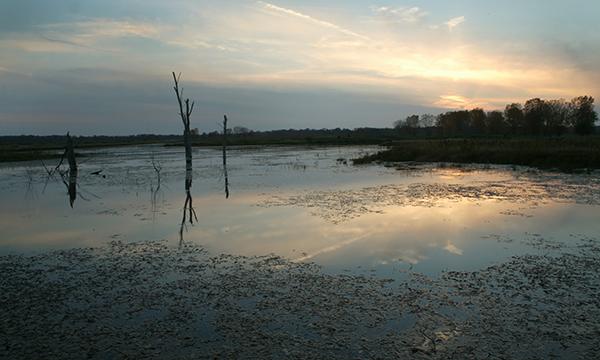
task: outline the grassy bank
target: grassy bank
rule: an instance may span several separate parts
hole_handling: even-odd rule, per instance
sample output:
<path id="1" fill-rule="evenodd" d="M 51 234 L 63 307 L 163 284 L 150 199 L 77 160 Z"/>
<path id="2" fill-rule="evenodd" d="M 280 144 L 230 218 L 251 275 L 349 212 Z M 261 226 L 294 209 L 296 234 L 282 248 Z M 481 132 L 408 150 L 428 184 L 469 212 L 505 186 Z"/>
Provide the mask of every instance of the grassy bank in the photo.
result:
<path id="1" fill-rule="evenodd" d="M 374 162 L 400 162 L 404 161 L 501 164 L 522 165 L 548 169 L 553 168 L 568 171 L 576 169 L 591 168 L 595 169 L 600 168 L 600 136 L 587 137 L 526 138 L 502 139 L 448 139 L 404 140 L 391 143 L 390 148 L 372 155 L 354 159 L 354 164 L 362 164 Z"/>
<path id="2" fill-rule="evenodd" d="M 287 130 L 263 132 L 254 132 L 247 134 L 230 134 L 227 138 L 227 143 L 232 146 L 307 145 L 339 145 L 367 145 L 380 144 L 398 139 L 397 134 L 391 129 L 365 129 L 361 130 Z M 65 136 L 0 136 L 0 162 L 24 161 L 46 159 L 59 157 L 64 148 L 66 141 Z M 179 147 L 183 146 L 183 140 L 181 135 L 140 135 L 136 136 L 73 136 L 75 149 L 158 144 Z M 222 134 L 214 133 L 192 136 L 192 143 L 193 147 L 214 146 L 221 146 L 223 142 Z"/>
<path id="3" fill-rule="evenodd" d="M 59 136 L 0 136 L 0 162 L 10 162 L 40 160 L 60 158 L 64 150 L 66 143 L 66 137 L 61 135 Z M 73 136 L 75 149 L 84 149 L 123 146 L 128 146 L 154 144 L 167 144 L 179 141 L 180 136 L 172 135 L 140 135 L 136 136 Z M 78 157 L 84 155 L 78 154 Z"/>
<path id="4" fill-rule="evenodd" d="M 55 159 L 61 157 L 61 153 L 38 150 L 12 150 L 0 149 L 0 162 L 12 162 L 27 161 L 38 160 Z"/>

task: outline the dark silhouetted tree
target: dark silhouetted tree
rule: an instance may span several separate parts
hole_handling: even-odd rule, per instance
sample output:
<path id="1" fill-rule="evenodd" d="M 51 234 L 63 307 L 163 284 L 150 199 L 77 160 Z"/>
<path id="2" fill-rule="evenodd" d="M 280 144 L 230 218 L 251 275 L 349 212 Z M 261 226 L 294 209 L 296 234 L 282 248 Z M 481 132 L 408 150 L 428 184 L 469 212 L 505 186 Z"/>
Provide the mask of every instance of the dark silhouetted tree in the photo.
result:
<path id="1" fill-rule="evenodd" d="M 434 115 L 430 114 L 424 114 L 420 116 L 420 120 L 419 120 L 421 127 L 427 128 L 430 127 L 434 126 L 435 124 L 436 119 Z"/>
<path id="2" fill-rule="evenodd" d="M 405 123 L 408 128 L 417 128 L 419 125 L 419 116 L 417 115 L 412 115 L 407 117 Z"/>
<path id="3" fill-rule="evenodd" d="M 185 149 L 186 171 L 185 185 L 186 197 L 184 204 L 182 221 L 180 228 L 180 242 L 183 242 L 183 232 L 186 222 L 186 216 L 191 225 L 194 220 L 198 221 L 196 213 L 193 204 L 193 199 L 191 195 L 191 191 L 193 175 L 192 160 L 192 155 L 191 136 L 192 132 L 190 128 L 190 117 L 194 108 L 194 102 L 192 102 L 188 99 L 183 100 L 183 88 L 179 88 L 180 73 L 177 77 L 174 71 L 172 74 L 174 82 L 174 89 L 177 99 L 179 111 L 178 113 L 183 123 L 184 127 L 183 137 Z"/>
<path id="4" fill-rule="evenodd" d="M 466 110 L 456 111 L 447 112 L 438 116 L 437 122 L 437 126 L 441 128 L 443 136 L 449 136 L 465 134 L 465 131 L 468 127 L 470 119 L 470 112 Z"/>
<path id="5" fill-rule="evenodd" d="M 502 112 L 500 111 L 492 111 L 487 114 L 486 122 L 488 133 L 495 135 L 505 135 L 508 131 L 508 125 L 506 121 Z"/>
<path id="6" fill-rule="evenodd" d="M 416 130 L 419 126 L 419 116 L 417 115 L 410 115 L 412 116 L 408 116 L 405 120 L 399 120 L 394 123 L 394 128 L 405 134 L 414 135 L 416 132 Z"/>
<path id="7" fill-rule="evenodd" d="M 232 133 L 236 135 L 245 134 L 247 134 L 251 131 L 246 127 L 240 126 L 236 126 L 232 128 Z"/>
<path id="8" fill-rule="evenodd" d="M 569 122 L 577 134 L 586 135 L 593 133 L 595 124 L 598 119 L 598 115 L 594 110 L 594 98 L 590 96 L 580 96 L 571 100 L 571 104 L 572 110 Z"/>
<path id="9" fill-rule="evenodd" d="M 517 103 L 513 103 L 508 105 L 507 105 L 504 111 L 504 116 L 507 124 L 509 128 L 510 133 L 514 135 L 518 134 L 522 132 L 524 127 L 524 116 L 523 112 L 522 105 Z"/>
<path id="10" fill-rule="evenodd" d="M 479 135 L 486 133 L 486 114 L 484 110 L 480 108 L 476 108 L 471 110 L 469 115 L 469 127 L 472 133 Z"/>
<path id="11" fill-rule="evenodd" d="M 570 116 L 571 112 L 571 108 L 570 104 L 566 102 L 562 99 L 558 100 L 552 100 L 546 101 L 546 110 L 547 112 L 544 120 L 545 130 L 545 134 L 550 135 L 560 135 L 566 132 L 568 124 L 568 120 Z"/>
<path id="12" fill-rule="evenodd" d="M 543 133 L 545 129 L 545 120 L 548 115 L 548 107 L 545 101 L 539 98 L 535 98 L 527 101 L 524 106 L 523 110 L 525 122 L 525 129 L 527 134 L 534 135 L 539 135 Z"/>

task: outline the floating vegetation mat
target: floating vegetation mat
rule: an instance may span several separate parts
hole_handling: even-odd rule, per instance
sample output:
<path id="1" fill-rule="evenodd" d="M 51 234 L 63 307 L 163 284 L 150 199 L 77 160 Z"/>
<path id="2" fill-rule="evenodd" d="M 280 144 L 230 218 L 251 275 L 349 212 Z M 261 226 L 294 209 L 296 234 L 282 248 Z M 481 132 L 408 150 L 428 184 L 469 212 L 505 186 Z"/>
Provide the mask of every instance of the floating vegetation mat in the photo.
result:
<path id="1" fill-rule="evenodd" d="M 488 181 L 472 182 L 468 184 L 434 183 L 393 184 L 338 191 L 313 191 L 287 196 L 271 196 L 257 205 L 266 207 L 279 206 L 297 206 L 310 209 L 311 213 L 334 223 L 339 223 L 353 219 L 367 213 L 380 213 L 385 206 L 419 206 L 432 207 L 437 206 L 443 201 L 453 201 L 470 200 L 474 201 L 491 200 L 506 201 L 519 205 L 528 204 L 531 208 L 548 201 L 571 202 L 582 204 L 600 205 L 600 183 L 584 178 L 578 182 L 570 182 L 563 179 L 558 180 L 540 176 L 540 179 L 517 179 L 500 182 Z M 530 216 L 516 210 L 506 213 L 508 215 Z"/>
<path id="2" fill-rule="evenodd" d="M 125 244 L 117 242 L 102 248 L 61 251 L 32 256 L 0 256 L 0 358 L 260 358 L 344 358 L 503 359 L 600 358 L 600 241 L 582 238 L 569 242 L 568 249 L 545 256 L 524 255 L 477 272 L 446 272 L 436 279 L 408 272 L 408 280 L 402 282 L 362 276 L 324 274 L 315 264 L 291 262 L 275 256 L 247 257 L 224 255 L 212 256 L 197 246 L 169 247 L 164 243 Z"/>

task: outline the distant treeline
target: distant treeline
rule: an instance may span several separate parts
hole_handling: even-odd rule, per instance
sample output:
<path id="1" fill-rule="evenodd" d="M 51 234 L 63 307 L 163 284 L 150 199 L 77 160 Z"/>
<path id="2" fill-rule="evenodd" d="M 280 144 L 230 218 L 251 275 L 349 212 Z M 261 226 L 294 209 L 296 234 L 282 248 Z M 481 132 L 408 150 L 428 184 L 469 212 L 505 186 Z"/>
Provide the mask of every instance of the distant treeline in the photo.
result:
<path id="1" fill-rule="evenodd" d="M 346 129 L 342 128 L 328 129 L 288 129 L 264 131 L 254 131 L 245 129 L 245 131 L 238 131 L 234 128 L 230 135 L 228 135 L 228 143 L 235 145 L 251 145 L 274 144 L 286 145 L 301 144 L 378 144 L 398 139 L 399 135 L 395 129 L 389 128 L 376 128 L 362 127 L 364 128 Z M 222 133 L 216 131 L 195 136 L 194 145 L 216 145 L 222 143 Z"/>
<path id="2" fill-rule="evenodd" d="M 57 158 L 61 156 L 64 150 L 67 139 L 66 135 L 51 135 L 47 136 L 25 135 L 18 136 L 0 136 L 0 162 L 21 161 Z M 86 148 L 116 146 L 122 146 L 146 144 L 157 144 L 176 143 L 181 142 L 181 135 L 135 135 L 131 136 L 72 136 L 73 142 L 76 149 Z"/>
<path id="3" fill-rule="evenodd" d="M 146 144 L 172 142 L 177 142 L 181 141 L 181 135 L 163 135 L 143 134 L 141 135 L 119 136 L 71 136 L 74 140 L 76 147 L 80 148 L 91 147 L 113 146 L 139 144 Z M 48 135 L 44 136 L 32 135 L 20 135 L 18 136 L 0 136 L 0 149 L 21 150 L 55 150 L 64 149 L 66 139 L 66 135 Z"/>
<path id="4" fill-rule="evenodd" d="M 516 103 L 507 105 L 504 111 L 492 111 L 488 112 L 478 108 L 471 110 L 451 111 L 438 115 L 413 115 L 396 122 L 394 128 L 374 128 L 366 127 L 351 129 L 338 128 L 332 129 L 293 129 L 262 131 L 254 131 L 242 126 L 235 126 L 228 130 L 227 141 L 229 145 L 260 145 L 279 144 L 283 145 L 304 144 L 386 144 L 400 139 L 421 138 L 445 138 L 490 136 L 495 137 L 529 136 L 573 134 L 587 135 L 598 131 L 595 125 L 598 117 L 594 109 L 594 99 L 589 96 L 580 96 L 569 101 L 533 99 L 529 100 L 523 105 Z M 44 136 L 24 135 L 22 136 L 0 136 L 0 159 L 8 160 L 15 158 L 40 157 L 39 151 L 63 149 L 67 138 L 63 135 Z M 182 135 L 162 135 L 144 134 L 128 136 L 73 136 L 76 148 L 146 144 L 183 145 Z M 193 146 L 221 146 L 223 139 L 223 133 L 217 131 L 201 133 L 198 129 L 191 129 Z"/>
<path id="5" fill-rule="evenodd" d="M 233 145 L 289 144 L 343 144 L 347 143 L 358 144 L 376 144 L 397 139 L 399 135 L 395 129 L 389 128 L 323 129 L 293 129 L 262 131 L 254 131 L 243 128 L 242 132 L 239 128 L 230 129 L 227 139 L 228 144 Z M 177 146 L 183 143 L 181 135 L 133 135 L 131 136 L 72 136 L 77 148 L 110 146 L 146 144 L 161 144 Z M 32 135 L 22 135 L 20 136 L 0 136 L 0 149 L 16 151 L 23 150 L 56 150 L 63 149 L 66 139 L 65 135 L 38 136 Z M 192 141 L 194 146 L 222 146 L 223 138 L 222 132 L 215 131 L 206 133 L 199 133 L 196 129 L 192 129 Z"/>
<path id="6" fill-rule="evenodd" d="M 567 133 L 573 133 L 581 135 L 587 135 L 595 132 L 595 122 L 599 119 L 594 109 L 594 98 L 590 96 L 579 96 L 570 101 L 560 100 L 545 100 L 536 98 L 526 101 L 524 105 L 517 103 L 508 104 L 503 111 L 494 111 L 486 112 L 480 108 L 469 110 L 451 111 L 435 116 L 429 114 L 421 115 L 412 115 L 403 120 L 396 121 L 394 125 L 399 132 L 406 135 L 426 135 L 446 137 L 492 135 L 561 135 Z"/>

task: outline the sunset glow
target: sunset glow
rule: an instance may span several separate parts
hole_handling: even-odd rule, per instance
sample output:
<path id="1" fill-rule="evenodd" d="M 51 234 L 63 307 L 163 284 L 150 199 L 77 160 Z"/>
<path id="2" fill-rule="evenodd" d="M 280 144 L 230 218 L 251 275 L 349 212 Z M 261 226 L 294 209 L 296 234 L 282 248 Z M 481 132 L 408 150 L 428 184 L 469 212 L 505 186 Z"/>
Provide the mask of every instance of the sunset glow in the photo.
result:
<path id="1" fill-rule="evenodd" d="M 592 65 L 599 59 L 598 34 L 586 31 L 592 25 L 589 15 L 599 5 L 588 2 L 578 8 L 556 2 L 544 6 L 544 19 L 530 11 L 539 7 L 533 2 L 519 9 L 502 4 L 491 13 L 474 2 L 451 8 L 437 1 L 431 0 L 417 4 L 367 4 L 352 2 L 331 2 L 327 4 L 286 1 L 275 3 L 260 1 L 234 1 L 225 3 L 180 1 L 174 10 L 157 1 L 149 1 L 141 10 L 129 2 L 87 5 L 71 8 L 59 0 L 47 14 L 40 10 L 50 5 L 41 2 L 35 14 L 27 16 L 15 6 L 1 5 L 2 14 L 26 18 L 9 22 L 0 29 L 0 81 L 43 102 L 63 91 L 65 96 L 52 102 L 73 103 L 64 88 L 41 90 L 65 82 L 74 87 L 102 86 L 110 93 L 121 91 L 119 80 L 131 87 L 121 95 L 127 97 L 141 89 L 157 91 L 172 70 L 180 71 L 196 87 L 229 89 L 229 98 L 223 100 L 223 107 L 244 108 L 248 125 L 257 128 L 275 128 L 293 126 L 269 114 L 268 95 L 253 101 L 254 110 L 249 110 L 238 92 L 251 88 L 263 91 L 276 91 L 293 99 L 295 92 L 325 91 L 329 94 L 348 94 L 374 106 L 373 101 L 399 104 L 374 121 L 380 126 L 407 114 L 414 108 L 436 113 L 446 109 L 480 106 L 490 110 L 531 97 L 569 98 L 582 94 L 599 95 L 600 74 Z M 73 110 L 99 119 L 97 112 L 88 114 L 86 109 L 69 110 L 32 108 L 11 110 L 19 100 L 9 97 L 0 100 L 7 104 L 0 114 L 2 130 L 15 133 L 15 121 L 28 124 L 39 119 L 42 109 L 52 118 L 63 118 L 66 124 L 74 120 Z M 155 131 L 170 131 L 157 123 L 169 113 L 156 101 L 151 109 L 138 93 L 139 114 L 147 114 Z M 213 105 L 201 109 L 206 120 L 223 111 Z M 323 106 L 330 107 L 343 117 L 342 105 L 329 100 Z M 358 120 L 349 115 L 347 122 L 341 121 L 330 126 L 353 126 Z M 545 20 L 549 17 L 557 22 L 568 21 L 570 25 L 559 31 L 553 22 Z M 103 132 L 100 128 L 83 128 L 89 132 Z M 103 106 L 103 98 L 99 95 L 96 106 Z"/>

